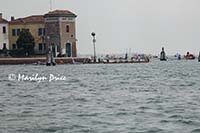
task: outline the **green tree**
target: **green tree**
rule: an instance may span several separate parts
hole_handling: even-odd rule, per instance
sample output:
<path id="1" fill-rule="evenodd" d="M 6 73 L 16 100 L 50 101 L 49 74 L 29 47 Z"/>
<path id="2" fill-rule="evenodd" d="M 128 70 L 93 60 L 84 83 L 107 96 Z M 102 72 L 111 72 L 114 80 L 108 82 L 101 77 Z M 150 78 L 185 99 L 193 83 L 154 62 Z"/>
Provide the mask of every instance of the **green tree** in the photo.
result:
<path id="1" fill-rule="evenodd" d="M 30 30 L 24 29 L 23 28 L 19 35 L 19 39 L 18 37 L 16 44 L 17 42 L 17 48 L 19 49 L 23 49 L 24 53 L 25 56 L 26 54 L 26 56 L 34 54 L 34 49 L 35 43 L 34 39 L 32 35 L 29 31 Z"/>

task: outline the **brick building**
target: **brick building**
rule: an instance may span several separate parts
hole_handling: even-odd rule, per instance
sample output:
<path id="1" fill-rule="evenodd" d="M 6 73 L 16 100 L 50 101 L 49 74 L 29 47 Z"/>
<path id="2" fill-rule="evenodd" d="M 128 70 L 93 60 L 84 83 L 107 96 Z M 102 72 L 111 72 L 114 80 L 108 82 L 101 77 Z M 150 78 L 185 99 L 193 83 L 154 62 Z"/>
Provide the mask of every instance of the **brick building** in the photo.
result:
<path id="1" fill-rule="evenodd" d="M 46 34 L 45 41 L 46 41 L 48 46 L 51 46 L 53 50 L 54 56 L 58 56 L 59 55 L 69 57 L 75 57 L 77 56 L 76 39 L 76 34 L 75 21 L 76 15 L 73 13 L 67 10 L 54 10 L 56 11 L 51 11 L 48 13 L 44 15 L 45 20 L 45 24 Z"/>

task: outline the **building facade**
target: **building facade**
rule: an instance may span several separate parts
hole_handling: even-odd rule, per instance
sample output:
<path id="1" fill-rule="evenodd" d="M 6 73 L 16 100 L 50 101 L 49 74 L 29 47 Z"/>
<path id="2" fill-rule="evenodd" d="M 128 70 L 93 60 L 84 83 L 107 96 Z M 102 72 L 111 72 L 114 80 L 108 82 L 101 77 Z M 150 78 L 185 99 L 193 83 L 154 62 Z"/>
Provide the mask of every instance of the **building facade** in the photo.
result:
<path id="1" fill-rule="evenodd" d="M 8 21 L 4 19 L 3 20 L 2 13 L 0 13 L 0 49 L 9 49 L 9 45 L 8 32 Z"/>
<path id="2" fill-rule="evenodd" d="M 11 17 L 11 21 L 9 23 L 9 48 L 12 49 L 17 49 L 17 45 L 16 42 L 19 36 L 21 30 L 25 29 L 29 30 L 33 37 L 34 37 L 35 45 L 34 50 L 36 54 L 45 54 L 46 52 L 45 34 L 44 23 L 44 19 L 43 15 L 32 15 L 34 16 L 30 16 L 23 18 L 14 19 L 14 17 Z"/>
<path id="3" fill-rule="evenodd" d="M 9 22 L 6 20 L 2 18 L 2 14 L 0 12 L 0 49 L 17 49 L 17 43 L 16 43 L 21 31 L 25 29 L 29 30 L 33 37 L 35 42 L 35 46 L 34 48 L 35 54 L 42 54 L 42 55 L 46 54 L 49 49 L 52 49 L 53 54 L 56 58 L 56 56 L 69 57 L 76 57 L 77 55 L 76 38 L 76 18 L 77 16 L 73 13 L 67 10 L 54 10 L 56 11 L 51 11 L 44 15 L 34 15 L 22 18 L 17 18 L 11 17 L 11 19 Z"/>
<path id="4" fill-rule="evenodd" d="M 76 39 L 76 35 L 75 20 L 77 16 L 73 13 L 67 10 L 54 10 L 56 11 L 51 11 L 48 13 L 44 15 L 45 23 L 46 34 L 45 39 L 46 42 L 49 49 L 51 47 L 54 56 L 77 57 Z"/>

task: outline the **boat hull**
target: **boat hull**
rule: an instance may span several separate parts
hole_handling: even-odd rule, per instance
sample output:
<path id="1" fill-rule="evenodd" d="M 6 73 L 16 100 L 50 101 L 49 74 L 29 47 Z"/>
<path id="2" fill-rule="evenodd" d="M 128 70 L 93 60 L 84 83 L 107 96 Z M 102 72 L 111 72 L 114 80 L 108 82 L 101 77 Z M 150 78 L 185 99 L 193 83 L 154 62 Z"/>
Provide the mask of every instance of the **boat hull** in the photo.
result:
<path id="1" fill-rule="evenodd" d="M 194 57 L 185 57 L 186 60 L 194 60 L 196 58 Z"/>

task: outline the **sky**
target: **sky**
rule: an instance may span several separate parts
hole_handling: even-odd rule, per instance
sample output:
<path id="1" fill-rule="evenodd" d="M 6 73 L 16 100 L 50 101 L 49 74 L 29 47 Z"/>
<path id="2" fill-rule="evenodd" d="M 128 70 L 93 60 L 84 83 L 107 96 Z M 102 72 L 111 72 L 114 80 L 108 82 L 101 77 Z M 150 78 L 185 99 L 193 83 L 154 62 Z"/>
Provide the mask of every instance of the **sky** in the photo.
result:
<path id="1" fill-rule="evenodd" d="M 97 41 L 96 44 L 96 52 L 99 54 L 124 54 L 125 52 L 142 53 L 159 55 L 162 47 L 164 47 L 167 54 L 173 55 L 177 53 L 184 54 L 188 51 L 191 53 L 198 54 L 200 50 L 200 0 L 52 0 L 52 9 L 55 10 L 57 9 L 62 10 L 69 10 L 76 14 L 77 14 L 76 25 L 77 46 L 78 54 L 93 54 L 93 48 L 91 32 L 95 32 Z M 0 12 L 2 12 L 4 18 L 8 19 L 12 16 L 15 16 L 15 18 L 24 17 L 31 15 L 38 15 L 47 13 L 50 9 L 50 0 L 0 0 Z"/>

